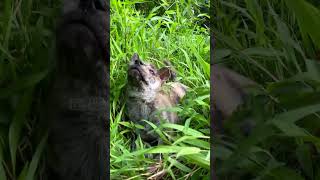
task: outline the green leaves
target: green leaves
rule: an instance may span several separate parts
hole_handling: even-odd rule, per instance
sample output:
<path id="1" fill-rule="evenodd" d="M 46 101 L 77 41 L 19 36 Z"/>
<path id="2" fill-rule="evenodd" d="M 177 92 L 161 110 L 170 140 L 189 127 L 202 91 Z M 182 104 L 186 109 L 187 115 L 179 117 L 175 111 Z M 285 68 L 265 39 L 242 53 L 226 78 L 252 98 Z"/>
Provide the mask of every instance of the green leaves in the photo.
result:
<path id="1" fill-rule="evenodd" d="M 16 80 L 16 82 L 11 84 L 9 87 L 4 88 L 0 88 L 0 99 L 7 98 L 11 96 L 15 95 L 15 93 L 21 92 L 21 91 L 31 87 L 33 87 L 46 77 L 48 73 L 48 71 L 47 70 L 42 72 L 36 73 L 22 77 Z"/>
<path id="2" fill-rule="evenodd" d="M 38 106 L 43 92 L 46 87 L 43 82 L 39 85 L 47 77 L 50 70 L 51 63 L 47 63 L 54 57 L 49 53 L 55 51 L 52 47 L 54 39 L 52 33 L 56 23 L 57 3 L 49 3 L 31 0 L 17 1 L 3 0 L 0 6 L 0 179 L 24 179 L 28 176 L 29 179 L 45 179 L 46 177 L 40 177 L 40 173 L 37 172 L 37 168 L 43 166 L 39 159 L 42 153 L 37 151 L 37 146 L 40 142 L 33 142 L 42 138 L 37 137 L 39 128 L 44 129 L 47 127 L 39 127 L 39 111 Z M 33 156 L 37 160 L 31 160 Z"/>
<path id="3" fill-rule="evenodd" d="M 266 177 L 267 178 L 263 178 L 267 180 L 267 179 L 280 180 L 285 179 L 300 180 L 304 180 L 304 178 L 296 172 L 294 170 L 284 167 L 280 167 L 278 168 L 272 169 Z"/>
<path id="4" fill-rule="evenodd" d="M 6 173 L 3 166 L 4 161 L 3 156 L 3 146 L 1 142 L 0 143 L 0 179 L 8 179 L 6 177 Z"/>
<path id="5" fill-rule="evenodd" d="M 202 137 L 204 136 L 203 133 L 200 132 L 190 128 L 185 128 L 185 126 L 180 125 L 176 124 L 172 124 L 167 123 L 163 124 L 162 123 L 161 127 L 175 129 L 183 132 L 184 134 L 189 135 L 195 137 Z"/>
<path id="6" fill-rule="evenodd" d="M 48 136 L 48 134 L 45 134 L 41 140 L 38 146 L 37 147 L 32 159 L 29 166 L 26 176 L 25 180 L 31 180 L 36 179 L 36 170 L 39 166 L 39 162 L 43 151 L 45 147 Z"/>
<path id="7" fill-rule="evenodd" d="M 320 17 L 320 13 L 319 9 L 318 9 L 307 1 L 305 0 L 294 0 L 296 1 L 288 0 L 284 0 L 289 8 L 295 15 L 299 25 L 301 32 L 304 36 L 302 37 L 307 38 L 305 37 L 310 36 L 312 40 L 317 46 L 319 49 L 320 47 L 320 30 L 319 32 L 320 24 L 320 20 L 319 22 Z"/>
<path id="8" fill-rule="evenodd" d="M 15 112 L 15 115 L 12 122 L 11 123 L 9 131 L 9 142 L 10 152 L 12 164 L 13 171 L 15 174 L 17 150 L 20 141 L 22 128 L 23 128 L 26 118 L 27 113 L 29 112 L 30 106 L 32 102 L 33 92 L 33 90 L 27 90 L 23 95 L 19 101 L 18 105 Z"/>
<path id="9" fill-rule="evenodd" d="M 312 150 L 310 145 L 306 144 L 301 144 L 296 150 L 296 154 L 299 162 L 306 175 L 311 179 L 315 178 L 314 177 L 314 170 L 312 158 Z"/>
<path id="10" fill-rule="evenodd" d="M 256 22 L 256 26 L 257 40 L 258 44 L 263 45 L 266 43 L 265 34 L 264 36 L 265 26 L 263 16 L 263 12 L 257 0 L 245 0 L 247 7 L 248 11 L 250 12 L 254 19 L 255 24 Z"/>

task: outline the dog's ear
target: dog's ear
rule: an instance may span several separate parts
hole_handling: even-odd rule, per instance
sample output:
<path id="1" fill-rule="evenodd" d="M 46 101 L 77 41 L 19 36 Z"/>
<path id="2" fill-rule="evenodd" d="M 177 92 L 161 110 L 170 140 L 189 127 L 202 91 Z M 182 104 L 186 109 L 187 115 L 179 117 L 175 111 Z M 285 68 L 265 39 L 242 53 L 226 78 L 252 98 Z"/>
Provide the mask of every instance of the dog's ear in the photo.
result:
<path id="1" fill-rule="evenodd" d="M 66 27 L 70 27 L 71 26 L 80 24 L 88 28 L 94 35 L 99 45 L 99 50 L 100 52 L 104 58 L 109 57 L 109 44 L 106 39 L 109 39 L 109 19 L 105 17 L 107 17 L 107 11 L 103 10 L 104 9 L 98 8 L 100 6 L 94 4 L 99 4 L 105 6 L 110 6 L 106 4 L 101 4 L 100 0 L 64 0 L 64 12 L 62 16 L 58 22 L 57 29 L 57 38 L 64 36 L 68 37 L 69 34 L 65 34 Z"/>
<path id="2" fill-rule="evenodd" d="M 166 80 L 174 81 L 176 77 L 176 73 L 175 72 L 172 68 L 172 67 L 171 63 L 167 60 L 164 60 L 164 63 L 166 66 L 162 68 L 158 71 L 158 73 L 160 77 L 163 82 L 168 81 Z"/>
<path id="3" fill-rule="evenodd" d="M 95 7 L 96 9 L 106 11 L 108 10 L 108 8 L 107 4 L 105 0 L 96 0 L 94 1 Z"/>
<path id="4" fill-rule="evenodd" d="M 107 10 L 107 6 L 105 0 L 80 0 L 79 6 L 80 8 L 81 9 L 85 11 L 92 9 L 101 10 L 101 11 L 105 11 Z"/>
<path id="5" fill-rule="evenodd" d="M 175 81 L 177 76 L 177 71 L 176 70 L 172 65 L 169 60 L 164 60 L 164 65 L 165 63 L 166 67 L 168 67 L 170 71 L 170 75 L 169 80 L 171 81 Z"/>
<path id="6" fill-rule="evenodd" d="M 170 79 L 171 75 L 171 71 L 168 67 L 164 67 L 160 69 L 159 68 L 158 73 L 160 78 L 162 82 L 164 82 Z"/>

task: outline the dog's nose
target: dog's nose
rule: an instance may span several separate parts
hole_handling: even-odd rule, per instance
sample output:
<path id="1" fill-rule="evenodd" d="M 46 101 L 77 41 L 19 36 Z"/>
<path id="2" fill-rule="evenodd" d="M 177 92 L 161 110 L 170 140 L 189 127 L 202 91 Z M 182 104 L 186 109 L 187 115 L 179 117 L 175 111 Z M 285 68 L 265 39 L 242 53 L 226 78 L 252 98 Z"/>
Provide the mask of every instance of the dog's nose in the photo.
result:
<path id="1" fill-rule="evenodd" d="M 132 56 L 130 64 L 133 65 L 137 66 L 141 65 L 145 65 L 144 64 L 140 59 L 137 53 L 136 53 Z"/>
<path id="2" fill-rule="evenodd" d="M 134 61 L 135 65 L 143 65 L 143 62 L 140 60 L 138 59 Z"/>

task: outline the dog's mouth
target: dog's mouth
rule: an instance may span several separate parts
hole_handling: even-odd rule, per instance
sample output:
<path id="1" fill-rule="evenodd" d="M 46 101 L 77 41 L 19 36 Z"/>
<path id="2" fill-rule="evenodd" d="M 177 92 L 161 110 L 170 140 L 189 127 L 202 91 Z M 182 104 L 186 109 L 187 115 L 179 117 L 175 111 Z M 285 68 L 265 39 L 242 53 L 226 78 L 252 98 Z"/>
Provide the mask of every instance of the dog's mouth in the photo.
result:
<path id="1" fill-rule="evenodd" d="M 145 79 L 142 72 L 141 72 L 140 68 L 139 68 L 135 66 L 131 67 L 129 69 L 129 76 L 133 77 L 133 78 L 139 82 L 140 81 L 146 84 L 148 84 L 148 83 Z"/>

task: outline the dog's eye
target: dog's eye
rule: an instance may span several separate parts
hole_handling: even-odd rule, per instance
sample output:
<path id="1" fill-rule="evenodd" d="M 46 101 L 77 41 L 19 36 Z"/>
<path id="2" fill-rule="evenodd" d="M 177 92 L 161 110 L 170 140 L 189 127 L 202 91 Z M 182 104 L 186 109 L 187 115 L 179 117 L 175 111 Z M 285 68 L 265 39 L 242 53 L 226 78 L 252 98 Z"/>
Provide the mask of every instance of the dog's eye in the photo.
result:
<path id="1" fill-rule="evenodd" d="M 148 71 L 153 75 L 155 75 L 155 71 L 151 69 Z"/>

